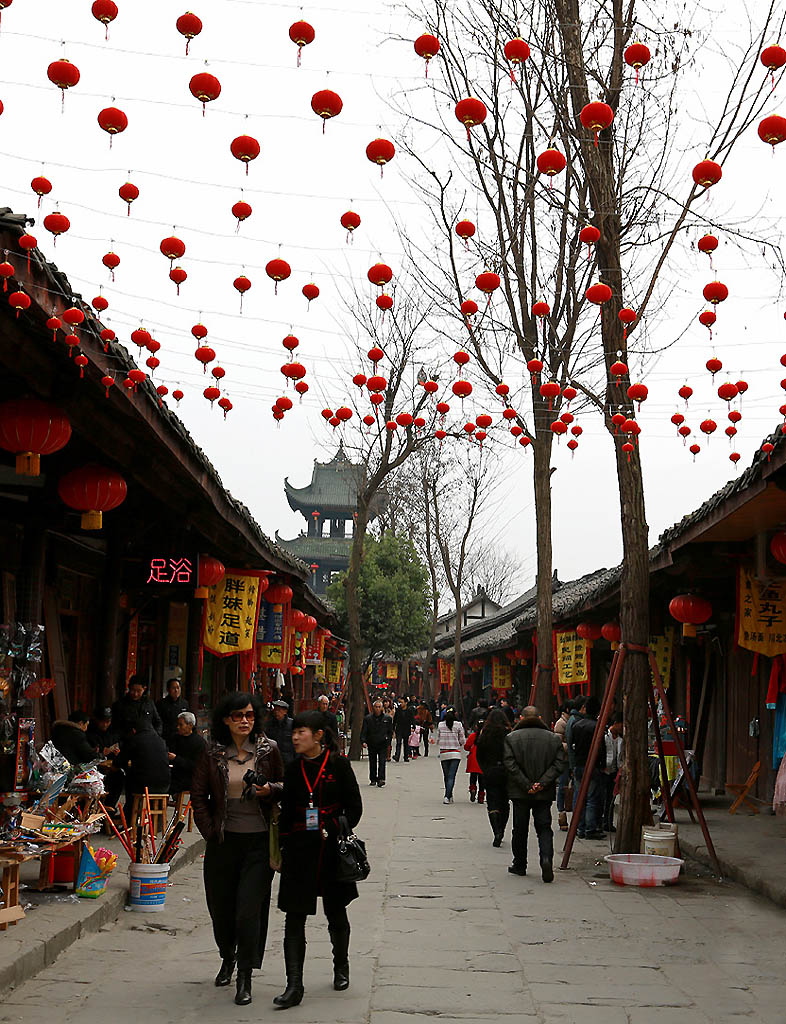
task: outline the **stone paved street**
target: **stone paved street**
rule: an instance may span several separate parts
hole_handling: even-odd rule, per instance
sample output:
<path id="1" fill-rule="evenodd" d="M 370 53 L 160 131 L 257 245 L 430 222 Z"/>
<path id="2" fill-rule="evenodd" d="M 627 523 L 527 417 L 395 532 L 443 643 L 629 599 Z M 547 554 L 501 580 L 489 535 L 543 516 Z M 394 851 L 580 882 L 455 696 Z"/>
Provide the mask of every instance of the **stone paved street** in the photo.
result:
<path id="1" fill-rule="evenodd" d="M 554 885 L 543 885 L 538 870 L 525 878 L 508 875 L 509 841 L 499 850 L 492 849 L 485 808 L 467 802 L 464 774 L 459 775 L 454 806 L 443 806 L 437 758 L 391 766 L 386 790 L 368 789 L 365 762 L 358 769 L 367 811 L 358 831 L 368 842 L 374 871 L 352 909 L 352 983 L 348 993 L 332 992 L 329 942 L 323 919 L 310 919 L 304 1004 L 286 1012 L 286 1021 L 397 1024 L 432 1016 L 441 1023 L 502 1020 L 599 1024 L 700 1024 L 738 1021 L 784 1024 L 786 1017 L 783 952 L 786 947 L 786 914 L 736 885 L 722 885 L 693 871 L 674 889 L 638 890 L 612 887 L 597 862 L 606 851 L 602 843 L 581 844 L 571 871 L 557 872 Z M 0 1022 L 100 1024 L 144 1020 L 223 1022 L 268 1019 L 274 1012 L 270 999 L 284 987 L 281 947 L 283 916 L 273 910 L 265 968 L 255 979 L 252 1007 L 234 1007 L 231 989 L 215 989 L 211 983 L 218 964 L 201 889 L 199 862 L 175 876 L 163 915 L 123 914 L 117 923 L 77 943 L 52 966 L 9 995 L 0 1009 Z M 538 863 L 530 843 L 530 862 Z"/>

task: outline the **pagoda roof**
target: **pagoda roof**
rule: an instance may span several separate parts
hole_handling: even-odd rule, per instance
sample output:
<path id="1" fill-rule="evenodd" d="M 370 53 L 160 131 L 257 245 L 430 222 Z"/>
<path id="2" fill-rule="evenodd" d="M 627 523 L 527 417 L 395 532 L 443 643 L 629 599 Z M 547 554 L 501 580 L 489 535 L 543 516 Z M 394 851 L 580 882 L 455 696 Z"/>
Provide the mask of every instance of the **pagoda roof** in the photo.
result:
<path id="1" fill-rule="evenodd" d="M 298 488 L 290 484 L 287 477 L 284 481 L 285 493 L 290 507 L 308 517 L 315 510 L 329 517 L 334 513 L 342 513 L 332 517 L 350 519 L 357 508 L 358 483 L 363 472 L 363 466 L 349 461 L 341 443 L 335 455 L 328 463 L 320 463 L 315 459 L 310 483 L 304 487 Z"/>
<path id="2" fill-rule="evenodd" d="M 348 565 L 353 541 L 352 537 L 338 538 L 309 536 L 305 534 L 301 534 L 291 540 L 284 539 L 276 532 L 275 538 L 278 545 L 307 564 L 316 563 L 322 566 L 327 559 Z"/>

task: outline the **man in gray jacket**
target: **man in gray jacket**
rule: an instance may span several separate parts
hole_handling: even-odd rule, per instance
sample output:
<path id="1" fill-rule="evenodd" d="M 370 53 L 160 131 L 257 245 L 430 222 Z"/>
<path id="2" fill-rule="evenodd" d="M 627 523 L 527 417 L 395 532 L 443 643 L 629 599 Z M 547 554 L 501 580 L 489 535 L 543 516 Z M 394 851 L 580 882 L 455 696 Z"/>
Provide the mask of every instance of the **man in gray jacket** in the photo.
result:
<path id="1" fill-rule="evenodd" d="M 508 869 L 512 874 L 526 875 L 528 833 L 531 812 L 538 841 L 543 882 L 553 882 L 553 835 L 551 825 L 551 803 L 555 798 L 557 780 L 568 764 L 561 738 L 550 730 L 542 720 L 536 707 L 530 706 L 523 710 L 520 724 L 505 738 L 504 761 L 508 782 L 508 791 L 513 803 L 512 865 Z"/>

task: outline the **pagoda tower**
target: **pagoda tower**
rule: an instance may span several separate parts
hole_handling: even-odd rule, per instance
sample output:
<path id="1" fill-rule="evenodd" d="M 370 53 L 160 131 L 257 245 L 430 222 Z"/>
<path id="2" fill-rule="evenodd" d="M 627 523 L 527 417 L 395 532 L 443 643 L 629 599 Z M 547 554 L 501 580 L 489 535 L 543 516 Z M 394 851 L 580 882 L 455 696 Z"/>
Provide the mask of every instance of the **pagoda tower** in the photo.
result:
<path id="1" fill-rule="evenodd" d="M 315 460 L 310 484 L 300 488 L 292 486 L 286 477 L 284 483 L 285 493 L 290 507 L 304 516 L 308 528 L 292 540 L 282 539 L 276 531 L 276 543 L 311 567 L 312 573 L 311 587 L 317 593 L 324 594 L 333 579 L 348 568 L 353 538 L 358 489 L 363 467 L 351 462 L 340 444 L 335 456 L 326 464 Z"/>

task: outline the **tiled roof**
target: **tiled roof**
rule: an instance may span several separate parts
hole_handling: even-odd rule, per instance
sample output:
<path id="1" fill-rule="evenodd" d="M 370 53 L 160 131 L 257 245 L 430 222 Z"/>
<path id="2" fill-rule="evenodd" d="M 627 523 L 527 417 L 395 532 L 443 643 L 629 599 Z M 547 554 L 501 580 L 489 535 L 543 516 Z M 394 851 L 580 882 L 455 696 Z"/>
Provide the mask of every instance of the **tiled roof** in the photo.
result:
<path id="1" fill-rule="evenodd" d="M 356 510 L 358 486 L 363 467 L 350 462 L 341 444 L 333 458 L 329 463 L 321 463 L 315 460 L 310 483 L 304 487 L 298 488 L 292 486 L 286 477 L 284 483 L 286 496 L 291 508 L 309 516 L 313 510 L 343 510 L 349 515 Z"/>
<path id="2" fill-rule="evenodd" d="M 353 541 L 352 537 L 340 538 L 322 537 L 312 537 L 302 534 L 291 540 L 282 539 L 276 532 L 275 538 L 277 544 L 308 564 L 314 562 L 320 564 L 322 560 L 327 559 L 341 560 L 348 564 Z"/>

